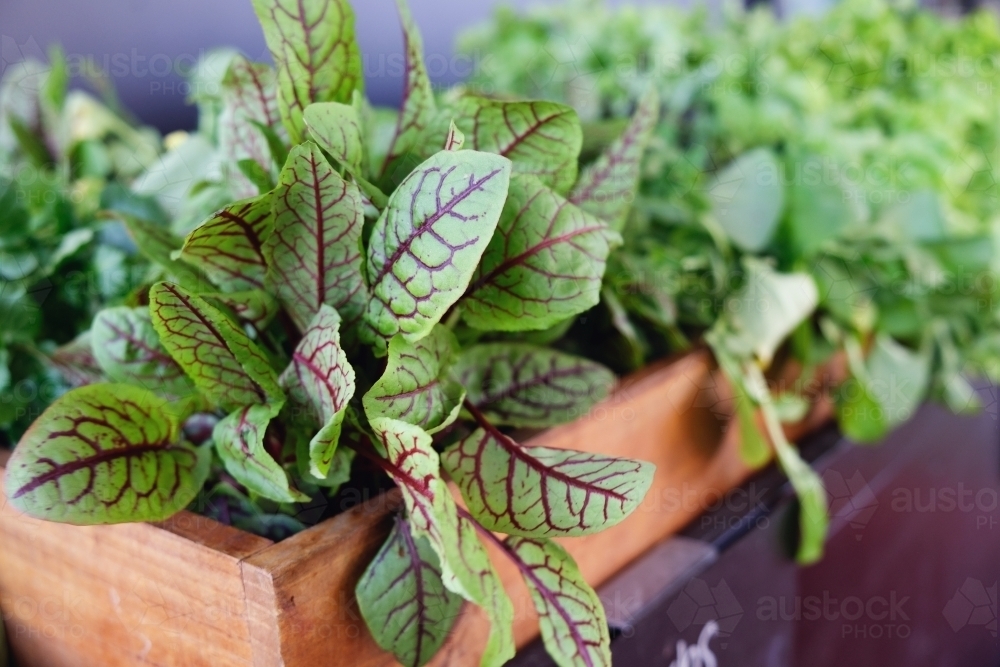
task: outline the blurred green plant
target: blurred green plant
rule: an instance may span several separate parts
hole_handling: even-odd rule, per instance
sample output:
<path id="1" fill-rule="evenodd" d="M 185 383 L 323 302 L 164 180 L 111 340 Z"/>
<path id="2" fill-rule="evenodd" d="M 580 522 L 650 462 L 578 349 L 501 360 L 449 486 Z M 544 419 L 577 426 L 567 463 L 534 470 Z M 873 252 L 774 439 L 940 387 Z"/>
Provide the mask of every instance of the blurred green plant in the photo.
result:
<path id="1" fill-rule="evenodd" d="M 491 23 L 465 34 L 460 47 L 482 63 L 466 86 L 496 94 L 541 96 L 574 104 L 585 124 L 584 148 L 600 149 L 650 86 L 657 90 L 664 106 L 643 162 L 640 192 L 622 228 L 625 245 L 611 256 L 604 283 L 604 311 L 616 344 L 615 369 L 626 370 L 705 338 L 738 391 L 738 400 L 762 410 L 780 463 L 787 464 L 778 425 L 780 408 L 758 387 L 775 354 L 796 359 L 804 368 L 804 378 L 838 351 L 847 361 L 851 378 L 833 391 L 841 429 L 855 441 L 872 442 L 909 417 L 924 397 L 939 399 L 958 412 L 975 410 L 980 402 L 966 378 L 970 374 L 1000 381 L 1000 327 L 998 323 L 1000 112 L 1000 29 L 993 12 L 984 11 L 953 20 L 902 2 L 847 0 L 825 15 L 778 22 L 766 9 L 717 17 L 655 6 L 613 9 L 600 2 L 572 2 L 536 8 L 524 16 L 502 9 Z M 811 473 L 792 462 L 785 466 L 804 499 L 802 556 L 809 561 L 824 525 L 822 493 Z M 741 421 L 753 422 L 754 409 L 737 408 Z M 797 392 L 816 395 L 816 388 L 803 383 Z M 793 409 L 783 419 L 791 422 L 802 413 Z M 751 448 L 748 461 L 766 460 Z"/>
<path id="2" fill-rule="evenodd" d="M 166 218 L 154 200 L 137 195 L 127 187 L 155 165 L 160 155 L 161 138 L 155 131 L 135 125 L 117 112 L 113 98 L 104 103 L 82 90 L 68 90 L 69 67 L 60 49 L 51 50 L 49 64 L 28 60 L 7 65 L 0 88 L 0 443 L 14 444 L 28 424 L 59 394 L 92 378 L 95 366 L 85 340 L 74 338 L 87 329 L 94 314 L 106 305 L 136 301 L 136 290 L 148 266 L 121 224 L 108 218 L 107 210 L 124 208 L 155 222 Z"/>

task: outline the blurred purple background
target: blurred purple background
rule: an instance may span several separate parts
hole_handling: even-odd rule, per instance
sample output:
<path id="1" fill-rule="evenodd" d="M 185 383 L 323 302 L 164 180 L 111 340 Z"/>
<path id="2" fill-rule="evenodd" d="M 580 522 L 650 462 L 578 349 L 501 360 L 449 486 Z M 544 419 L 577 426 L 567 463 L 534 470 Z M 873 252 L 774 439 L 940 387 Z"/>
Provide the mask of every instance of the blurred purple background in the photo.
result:
<path id="1" fill-rule="evenodd" d="M 0 68 L 28 56 L 42 57 L 50 44 L 61 43 L 68 55 L 92 56 L 102 70 L 109 72 L 125 105 L 143 120 L 165 130 L 194 127 L 195 110 L 185 105 L 182 79 L 175 70 L 189 67 L 198 54 L 209 48 L 230 45 L 259 60 L 266 57 L 265 42 L 248 0 L 0 0 Z M 453 83 L 468 74 L 474 63 L 452 56 L 457 31 L 487 19 L 499 3 L 492 0 L 410 0 L 412 11 L 423 33 L 429 68 L 436 83 Z M 402 81 L 396 70 L 385 65 L 393 55 L 399 59 L 403 43 L 393 0 L 354 0 L 359 40 L 365 56 L 369 95 L 375 103 L 392 104 L 401 97 Z M 516 0 L 505 3 L 518 8 L 547 0 Z"/>

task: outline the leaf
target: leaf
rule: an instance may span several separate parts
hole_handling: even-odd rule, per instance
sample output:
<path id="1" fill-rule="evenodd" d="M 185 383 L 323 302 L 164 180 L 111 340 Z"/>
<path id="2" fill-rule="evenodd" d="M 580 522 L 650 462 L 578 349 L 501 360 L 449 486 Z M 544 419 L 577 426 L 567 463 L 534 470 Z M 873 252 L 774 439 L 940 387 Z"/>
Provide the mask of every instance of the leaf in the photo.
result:
<path id="1" fill-rule="evenodd" d="M 399 332 L 412 342 L 426 336 L 465 290 L 481 257 L 495 230 L 509 186 L 510 162 L 499 156 L 471 151 L 450 152 L 441 151 L 423 163 L 401 183 L 373 228 L 368 247 L 367 276 L 373 295 L 365 317 L 371 330 L 366 335 L 367 341 L 384 350 L 386 341 Z"/>
<path id="2" fill-rule="evenodd" d="M 486 666 L 501 665 L 515 655 L 515 646 L 512 632 L 513 606 L 477 534 L 473 523 L 460 514 L 447 486 L 439 476 L 439 459 L 431 443 L 431 437 L 418 427 L 397 420 L 378 418 L 369 422 L 386 459 L 386 470 L 401 489 L 413 534 L 426 537 L 441 561 L 442 579 L 448 589 L 483 608 L 491 622 L 491 631 L 481 663 Z"/>
<path id="3" fill-rule="evenodd" d="M 756 422 L 756 416 L 753 404 L 743 396 L 736 398 L 736 417 L 738 421 L 740 440 L 740 452 L 742 460 L 752 469 L 756 470 L 764 466 L 771 458 L 770 449 Z"/>
<path id="4" fill-rule="evenodd" d="M 854 354 L 851 365 L 852 377 L 839 388 L 837 406 L 838 421 L 846 436 L 858 443 L 871 443 L 881 439 L 893 428 L 909 420 L 914 414 L 926 392 L 930 378 L 931 360 L 927 352 L 912 352 L 885 334 L 878 334 L 867 360 L 860 360 L 860 350 L 851 350 Z"/>
<path id="5" fill-rule="evenodd" d="M 274 192 L 274 231 L 264 246 L 270 269 L 268 280 L 272 290 L 284 304 L 299 330 L 304 330 L 324 304 L 334 307 L 349 325 L 358 319 L 367 300 L 364 283 L 361 279 L 362 263 L 360 244 L 363 222 L 363 211 L 360 194 L 356 186 L 343 180 L 329 164 L 316 144 L 308 142 L 293 148 Z"/>
<path id="6" fill-rule="evenodd" d="M 263 251 L 264 244 L 273 232 L 274 220 L 271 210 L 272 199 L 270 193 L 237 202 L 215 213 L 187 236 L 179 254 L 180 258 L 204 272 L 213 283 L 226 291 L 243 291 L 263 288 L 267 267 Z"/>
<path id="7" fill-rule="evenodd" d="M 201 294 L 202 297 L 231 310 L 235 316 L 254 325 L 259 330 L 264 329 L 280 309 L 279 305 L 269 293 L 263 290 L 250 290 L 241 292 L 219 293 L 215 292 Z"/>
<path id="8" fill-rule="evenodd" d="M 419 426 L 431 435 L 450 425 L 457 418 L 465 392 L 447 373 L 458 350 L 458 343 L 451 331 L 439 324 L 424 339 L 412 344 L 399 335 L 392 338 L 388 347 L 388 364 L 382 376 L 364 396 L 363 402 L 368 418 L 387 417 Z"/>
<path id="9" fill-rule="evenodd" d="M 775 443 L 775 449 L 780 466 L 791 482 L 799 501 L 799 545 L 796 557 L 800 564 L 810 564 L 819 560 L 822 556 L 826 536 L 828 532 L 829 522 L 827 500 L 822 481 L 818 474 L 802 459 L 797 450 L 786 442 Z"/>
<path id="10" fill-rule="evenodd" d="M 442 465 L 459 487 L 471 513 L 487 529 L 514 535 L 535 537 L 588 535 L 603 530 L 620 522 L 638 506 L 650 486 L 655 466 L 649 463 L 557 448 L 523 446 L 493 427 L 478 429 L 442 454 Z"/>
<path id="11" fill-rule="evenodd" d="M 292 355 L 292 362 L 280 378 L 282 386 L 289 390 L 299 403 L 309 405 L 321 428 L 310 441 L 309 448 L 310 473 L 317 479 L 326 479 L 335 455 L 346 408 L 355 391 L 355 373 L 340 345 L 340 318 L 336 311 L 326 305 L 322 305 Z"/>
<path id="12" fill-rule="evenodd" d="M 308 497 L 292 488 L 287 475 L 283 469 L 266 450 L 264 443 L 267 426 L 278 411 L 276 406 L 268 404 L 256 404 L 239 408 L 217 423 L 213 430 L 213 439 L 218 453 L 228 473 L 251 492 L 278 502 L 298 502 L 309 501 Z"/>
<path id="13" fill-rule="evenodd" d="M 235 55 L 222 81 L 223 107 L 218 120 L 218 143 L 226 159 L 234 165 L 249 159 L 263 174 L 270 178 L 272 167 L 272 153 L 267 138 L 258 127 L 278 128 L 280 123 L 275 72 L 269 65 L 251 62 L 241 55 Z M 237 177 L 232 184 L 239 197 L 249 197 L 255 195 L 253 179 L 246 178 L 242 180 Z M 271 188 L 264 188 L 260 191 L 267 191 Z"/>
<path id="14" fill-rule="evenodd" d="M 193 388 L 183 371 L 163 348 L 147 308 L 116 307 L 102 310 L 95 316 L 91 329 L 91 342 L 93 353 L 105 375 L 114 382 L 132 384 L 166 396 L 179 397 L 190 394 Z"/>
<path id="15" fill-rule="evenodd" d="M 550 540 L 519 537 L 512 537 L 505 541 L 506 549 L 516 557 L 516 562 L 528 586 L 539 617 L 542 638 L 548 654 L 559 667 L 575 667 L 581 665 L 589 667 L 611 666 L 610 635 L 603 606 L 597 594 L 585 580 L 571 556 L 561 547 Z"/>
<path id="16" fill-rule="evenodd" d="M 207 449 L 198 449 L 180 440 L 180 424 L 169 402 L 146 390 L 124 384 L 95 384 L 69 391 L 48 408 L 27 431 L 8 461 L 5 482 L 6 492 L 11 505 L 33 517 L 81 525 L 163 520 L 184 508 L 193 500 L 208 476 L 210 460 Z"/>
<path id="17" fill-rule="evenodd" d="M 780 175 L 780 166 L 772 152 L 762 147 L 743 154 L 717 173 L 706 189 L 711 204 L 714 217 L 737 247 L 749 252 L 759 252 L 769 244 L 774 234 L 784 203 L 784 195 Z"/>
<path id="18" fill-rule="evenodd" d="M 724 350 L 719 358 L 731 380 L 743 387 L 749 396 L 761 409 L 761 414 L 780 467 L 788 477 L 800 502 L 798 508 L 799 541 L 796 557 L 799 564 L 810 564 L 819 560 L 822 556 L 829 525 L 829 519 L 826 495 L 821 478 L 802 458 L 797 450 L 786 438 L 761 368 L 750 359 L 732 360 Z M 710 339 L 710 343 L 716 349 L 716 342 Z"/>
<path id="19" fill-rule="evenodd" d="M 577 180 L 577 162 L 582 144 L 582 130 L 576 113 L 571 107 L 548 101 L 508 102 L 470 96 L 461 99 L 458 108 L 462 114 L 455 122 L 471 143 L 470 148 L 506 156 L 514 163 L 513 172 L 534 175 L 545 185 L 560 193 L 567 193 Z"/>
<path id="20" fill-rule="evenodd" d="M 432 85 L 424 63 L 422 38 L 407 5 L 406 0 L 395 0 L 404 34 L 405 68 L 405 83 L 402 103 L 394 134 L 381 169 L 382 174 L 391 177 L 398 172 L 400 178 L 391 179 L 398 180 L 412 169 L 418 160 L 408 155 L 415 149 L 425 130 L 430 126 L 436 115 L 436 106 Z"/>
<path id="21" fill-rule="evenodd" d="M 495 234 L 489 244 L 462 303 L 464 320 L 475 328 L 486 330 L 521 331 L 545 329 L 589 309 L 599 302 L 602 277 L 611 247 L 621 243 L 621 237 L 602 222 L 573 205 L 545 186 L 535 177 L 515 174 L 511 180 L 509 195 Z"/>
<path id="22" fill-rule="evenodd" d="M 393 653 L 403 665 L 415 667 L 427 663 L 442 646 L 461 609 L 464 600 L 444 587 L 438 558 L 426 538 L 413 536 L 406 520 L 397 518 L 393 530 L 360 579 L 355 589 L 360 611 L 379 646 Z"/>
<path id="23" fill-rule="evenodd" d="M 200 297 L 189 293 L 176 285 L 160 282 L 150 289 L 150 312 L 153 325 L 159 335 L 161 344 L 191 379 L 202 393 L 225 410 L 235 410 L 251 404 L 269 402 L 278 404 L 283 402 L 283 394 L 277 382 L 276 374 L 259 348 L 223 314 Z"/>
<path id="24" fill-rule="evenodd" d="M 182 244 L 182 240 L 178 238 L 167 228 L 128 215 L 115 213 L 114 217 L 121 220 L 138 249 L 149 260 L 163 268 L 167 277 L 190 289 L 200 290 L 208 281 L 194 268 L 174 257 Z"/>
<path id="25" fill-rule="evenodd" d="M 443 150 L 454 151 L 461 150 L 465 142 L 465 135 L 461 132 L 453 121 L 451 121 Z"/>
<path id="26" fill-rule="evenodd" d="M 248 196 L 270 192 L 274 187 L 274 183 L 270 174 L 262 167 L 258 163 L 251 159 L 242 159 L 237 162 L 237 166 L 240 172 L 250 183 L 255 189 L 248 189 Z"/>
<path id="27" fill-rule="evenodd" d="M 95 356 L 91 340 L 91 333 L 87 331 L 80 334 L 71 341 L 55 349 L 48 357 L 48 361 L 66 383 L 73 387 L 77 387 L 102 381 L 102 370 Z M 10 316 L 10 312 L 3 312 L 3 316 Z"/>
<path id="28" fill-rule="evenodd" d="M 863 218 L 857 206 L 852 204 L 852 193 L 839 179 L 831 181 L 817 174 L 797 179 L 790 185 L 786 227 L 791 245 L 796 257 L 807 258 L 813 256 L 830 240 L 838 237 L 844 229 Z M 812 157 L 807 159 L 800 169 L 808 174 L 812 165 L 821 168 L 822 158 Z"/>
<path id="29" fill-rule="evenodd" d="M 354 90 L 364 88 L 361 55 L 355 40 L 354 14 L 347 0 L 253 0 L 253 6 L 263 29 L 266 41 L 277 67 L 279 111 L 293 144 L 302 143 L 307 129 L 301 115 L 303 111 L 312 102 L 350 102 Z"/>
<path id="30" fill-rule="evenodd" d="M 353 174 L 361 175 L 363 156 L 364 156 L 361 123 L 356 109 L 351 105 L 334 102 L 313 103 L 304 110 L 303 117 L 310 134 L 317 144 Z"/>
<path id="31" fill-rule="evenodd" d="M 747 278 L 744 287 L 727 299 L 724 316 L 714 325 L 717 330 L 729 329 L 723 345 L 735 355 L 741 357 L 753 354 L 766 366 L 770 363 L 777 349 L 799 324 L 812 314 L 818 303 L 818 292 L 815 282 L 809 274 L 801 273 L 780 274 L 762 261 L 746 257 L 744 261 L 747 272 Z"/>
<path id="32" fill-rule="evenodd" d="M 553 350 L 522 343 L 488 343 L 474 346 L 464 351 L 456 362 L 452 372 L 468 393 L 468 400 L 494 423 L 514 426 L 543 428 L 571 421 L 584 415 L 595 404 L 606 396 L 615 382 L 614 376 L 608 369 L 594 362 Z"/>
<path id="33" fill-rule="evenodd" d="M 616 230 L 620 230 L 635 198 L 639 183 L 641 163 L 648 143 L 659 120 L 660 108 L 660 97 L 656 87 L 651 86 L 640 100 L 630 123 L 621 136 L 604 151 L 597 160 L 588 166 L 581 174 L 569 197 L 569 201 L 602 220 Z"/>

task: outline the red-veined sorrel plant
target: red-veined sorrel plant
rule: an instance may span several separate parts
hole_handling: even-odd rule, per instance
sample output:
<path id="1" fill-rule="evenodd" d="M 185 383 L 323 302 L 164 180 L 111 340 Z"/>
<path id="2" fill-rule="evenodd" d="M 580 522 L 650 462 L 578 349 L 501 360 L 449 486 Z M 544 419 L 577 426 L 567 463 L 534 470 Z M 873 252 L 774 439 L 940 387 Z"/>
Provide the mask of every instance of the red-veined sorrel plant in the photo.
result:
<path id="1" fill-rule="evenodd" d="M 421 37 L 401 4 L 406 48 L 406 96 L 387 143 L 381 118 L 361 97 L 363 80 L 351 9 L 343 0 L 254 0 L 276 67 L 233 58 L 226 71 L 211 126 L 227 191 L 245 197 L 219 209 L 181 239 L 165 227 L 121 214 L 143 252 L 159 267 L 145 307 L 104 309 L 94 320 L 89 338 L 106 383 L 89 384 L 63 395 L 26 433 L 9 461 L 6 488 L 11 503 L 32 516 L 76 524 L 161 520 L 189 505 L 218 467 L 252 496 L 286 505 L 333 492 L 349 478 L 352 462 L 359 455 L 385 472 L 401 490 L 405 509 L 356 589 L 360 608 L 377 642 L 409 666 L 426 663 L 442 645 L 464 599 L 482 607 L 493 623 L 482 664 L 498 665 L 513 656 L 512 607 L 481 540 L 492 542 L 516 564 L 533 594 L 546 647 L 561 665 L 609 664 L 609 635 L 600 602 L 555 537 L 587 535 L 618 523 L 637 507 L 649 485 L 654 467 L 640 461 L 520 444 L 503 428 L 552 426 L 583 414 L 610 389 L 614 376 L 599 364 L 538 344 L 598 301 L 607 254 L 620 240 L 615 229 L 637 185 L 638 161 L 659 111 L 655 94 L 646 97 L 622 138 L 578 178 L 581 127 L 572 109 L 556 103 L 497 101 L 460 93 L 435 97 L 422 60 Z M 185 423 L 217 416 L 210 444 L 197 444 L 186 436 Z M 447 481 L 459 488 L 467 510 L 458 507 Z"/>

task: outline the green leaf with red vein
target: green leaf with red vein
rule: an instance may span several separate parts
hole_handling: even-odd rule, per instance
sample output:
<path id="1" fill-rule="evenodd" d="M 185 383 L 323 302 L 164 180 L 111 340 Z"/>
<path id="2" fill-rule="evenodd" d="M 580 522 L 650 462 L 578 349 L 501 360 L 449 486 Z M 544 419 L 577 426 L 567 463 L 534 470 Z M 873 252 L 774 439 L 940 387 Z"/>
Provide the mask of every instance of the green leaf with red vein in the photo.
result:
<path id="1" fill-rule="evenodd" d="M 182 245 L 183 241 L 165 227 L 113 211 L 112 216 L 122 222 L 142 255 L 163 269 L 165 277 L 189 289 L 200 290 L 208 285 L 208 279 L 196 269 L 176 257 Z"/>
<path id="2" fill-rule="evenodd" d="M 468 392 L 468 400 L 496 424 L 539 428 L 557 425 L 583 416 L 593 405 L 607 396 L 615 381 L 614 375 L 604 366 L 588 360 L 557 351 L 528 344 L 499 342 L 477 345 L 464 350 L 453 367 L 453 375 Z"/>
<path id="3" fill-rule="evenodd" d="M 655 466 L 645 462 L 556 448 L 523 446 L 484 421 L 482 427 L 447 450 L 441 457 L 442 465 L 459 487 L 471 513 L 486 529 L 512 534 L 532 537 L 575 536 L 595 533 L 619 523 L 638 506 L 650 486 Z"/>
<path id="4" fill-rule="evenodd" d="M 364 88 L 361 56 L 355 39 L 354 14 L 348 0 L 253 0 L 254 9 L 262 26 L 267 44 L 276 64 L 278 77 L 278 98 L 280 114 L 294 145 L 303 141 L 306 130 L 302 117 L 303 110 L 312 102 L 350 102 L 354 90 Z"/>
<path id="5" fill-rule="evenodd" d="M 216 292 L 202 293 L 200 296 L 231 311 L 238 318 L 252 324 L 259 330 L 264 329 L 267 325 L 280 310 L 280 306 L 270 293 L 259 289 L 245 291 L 222 293 Z"/>
<path id="6" fill-rule="evenodd" d="M 360 611 L 379 646 L 393 653 L 403 666 L 417 667 L 428 662 L 443 645 L 464 601 L 444 586 L 438 557 L 425 538 L 413 535 L 406 520 L 397 518 L 393 530 L 360 579 L 355 589 Z"/>
<path id="7" fill-rule="evenodd" d="M 638 188 L 642 158 L 659 118 L 660 102 L 659 94 L 655 87 L 651 87 L 641 99 L 629 125 L 621 136 L 605 150 L 601 156 L 584 170 L 569 197 L 570 201 L 609 224 L 613 229 L 621 230 Z"/>
<path id="8" fill-rule="evenodd" d="M 80 334 L 71 341 L 62 345 L 54 350 L 48 357 L 48 362 L 67 384 L 73 388 L 103 381 L 103 372 L 93 352 L 93 347 L 91 343 L 91 333 L 87 331 Z"/>
<path id="9" fill-rule="evenodd" d="M 481 665 L 501 665 L 514 655 L 515 648 L 512 631 L 513 607 L 483 545 L 480 541 L 473 523 L 460 514 L 448 487 L 439 474 L 440 462 L 429 435 L 418 427 L 393 419 L 378 418 L 370 421 L 378 445 L 385 457 L 384 468 L 401 489 L 414 535 L 426 537 L 441 561 L 443 582 L 447 588 L 483 608 L 491 621 L 491 631 Z"/>
<path id="10" fill-rule="evenodd" d="M 96 384 L 71 390 L 47 409 L 24 435 L 7 464 L 5 490 L 12 506 L 34 517 L 81 525 L 163 520 L 189 505 L 207 478 L 211 458 L 207 449 L 198 449 L 181 440 L 178 417 L 168 401 L 136 386 L 121 384 Z"/>
<path id="11" fill-rule="evenodd" d="M 607 258 L 612 246 L 621 243 L 621 237 L 600 221 L 567 201 L 532 176 L 514 174 L 511 180 L 508 198 L 495 234 L 485 252 L 470 286 L 461 304 L 465 321 L 476 329 L 519 331 L 545 329 L 589 309 L 598 303 Z"/>
<path id="12" fill-rule="evenodd" d="M 180 258 L 201 270 L 215 285 L 229 292 L 259 289 L 264 288 L 267 265 L 263 252 L 264 244 L 273 232 L 274 223 L 271 194 L 266 194 L 234 203 L 215 213 L 194 230 L 189 233 L 179 254 Z"/>
<path id="13" fill-rule="evenodd" d="M 444 150 L 453 151 L 461 150 L 463 148 L 465 141 L 465 136 L 458 128 L 454 121 L 451 121 L 448 132 L 445 139 Z"/>
<path id="14" fill-rule="evenodd" d="M 506 539 L 505 548 L 513 557 L 528 586 L 539 617 L 542 638 L 548 653 L 559 667 L 602 667 L 611 665 L 610 636 L 603 606 L 597 594 L 585 580 L 571 556 L 561 547 L 550 540 L 519 537 Z"/>
<path id="15" fill-rule="evenodd" d="M 582 130 L 577 114 L 571 107 L 549 101 L 527 101 L 511 102 L 468 96 L 459 101 L 456 123 L 470 143 L 469 147 L 477 150 L 500 154 L 512 160 L 515 173 L 533 174 L 546 185 L 560 193 L 567 193 L 577 180 L 578 159 L 582 144 Z"/>
<path id="16" fill-rule="evenodd" d="M 353 174 L 361 175 L 364 153 L 361 124 L 357 110 L 353 106 L 334 102 L 324 102 L 309 105 L 303 113 L 304 121 L 314 141 Z"/>
<path id="17" fill-rule="evenodd" d="M 280 404 L 284 399 L 276 374 L 261 350 L 223 314 L 200 297 L 189 293 L 175 284 L 160 282 L 150 289 L 150 312 L 152 321 L 163 346 L 204 395 L 214 403 L 229 411 L 251 404 L 269 402 Z"/>
<path id="18" fill-rule="evenodd" d="M 251 62 L 241 55 L 235 55 L 222 82 L 223 107 L 218 119 L 218 142 L 223 154 L 233 166 L 244 160 L 250 160 L 259 167 L 263 174 L 271 175 L 273 166 L 272 155 L 267 138 L 258 126 L 270 127 L 277 132 L 281 128 L 277 99 L 277 84 L 274 70 L 267 64 Z M 230 183 L 239 198 L 249 197 L 256 193 L 256 188 L 245 175 L 232 173 Z"/>
<path id="19" fill-rule="evenodd" d="M 95 317 L 91 329 L 91 341 L 93 353 L 105 375 L 112 381 L 139 386 L 166 396 L 179 397 L 191 394 L 194 389 L 184 372 L 162 346 L 158 335 L 152 323 L 148 308 L 116 307 L 100 311 Z"/>
<path id="20" fill-rule="evenodd" d="M 426 336 L 466 289 L 485 248 L 494 232 L 507 194 L 511 166 L 507 159 L 496 155 L 471 151 L 441 151 L 423 163 L 407 177 L 390 198 L 388 206 L 374 225 L 368 247 L 367 276 L 373 295 L 366 312 L 367 340 L 384 352 L 387 340 L 401 332 L 407 340 L 414 341 Z"/>
<path id="21" fill-rule="evenodd" d="M 229 474 L 251 492 L 278 502 L 296 502 L 307 501 L 309 497 L 291 487 L 287 474 L 268 452 L 265 446 L 266 431 L 271 420 L 278 412 L 278 406 L 267 404 L 256 404 L 239 408 L 217 423 L 213 431 L 213 439 L 218 453 Z"/>
<path id="22" fill-rule="evenodd" d="M 388 349 L 388 364 L 382 376 L 364 396 L 363 403 L 369 419 L 388 417 L 419 426 L 432 434 L 450 425 L 457 418 L 465 392 L 449 375 L 450 366 L 458 351 L 458 343 L 451 331 L 438 324 L 428 336 L 413 344 L 398 335 L 390 341 Z"/>
<path id="23" fill-rule="evenodd" d="M 291 363 L 279 379 L 298 404 L 308 406 L 320 428 L 309 443 L 310 473 L 318 479 L 325 479 L 333 462 L 346 409 L 355 391 L 355 373 L 340 345 L 340 317 L 334 309 L 323 304 L 293 353 Z"/>
<path id="24" fill-rule="evenodd" d="M 405 82 L 401 110 L 398 116 L 396 129 L 380 172 L 392 181 L 398 181 L 415 167 L 418 161 L 411 154 L 418 146 L 424 132 L 434 120 L 437 112 L 433 89 L 423 58 L 423 42 L 419 31 L 413 19 L 405 0 L 396 0 L 404 35 L 405 65 Z M 394 174 L 399 174 L 399 178 L 393 178 Z"/>
<path id="25" fill-rule="evenodd" d="M 274 192 L 274 231 L 265 244 L 265 255 L 269 263 L 269 284 L 300 330 L 305 330 L 323 304 L 334 307 L 348 324 L 357 321 L 367 301 L 364 283 L 361 278 L 362 262 L 360 243 L 363 224 L 363 210 L 360 193 L 354 184 L 346 182 L 330 165 L 316 144 L 307 142 L 292 149 Z"/>

